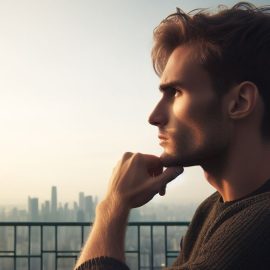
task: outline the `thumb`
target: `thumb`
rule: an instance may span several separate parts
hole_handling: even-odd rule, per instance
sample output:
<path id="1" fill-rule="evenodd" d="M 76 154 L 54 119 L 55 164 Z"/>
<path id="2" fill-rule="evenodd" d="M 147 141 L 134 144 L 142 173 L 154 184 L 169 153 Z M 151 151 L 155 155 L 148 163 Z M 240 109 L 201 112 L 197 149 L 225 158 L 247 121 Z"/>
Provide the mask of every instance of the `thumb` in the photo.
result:
<path id="1" fill-rule="evenodd" d="M 154 176 L 154 181 L 159 184 L 160 189 L 161 187 L 166 186 L 166 184 L 173 180 L 183 172 L 183 167 L 167 167 L 162 173 L 155 177 Z"/>

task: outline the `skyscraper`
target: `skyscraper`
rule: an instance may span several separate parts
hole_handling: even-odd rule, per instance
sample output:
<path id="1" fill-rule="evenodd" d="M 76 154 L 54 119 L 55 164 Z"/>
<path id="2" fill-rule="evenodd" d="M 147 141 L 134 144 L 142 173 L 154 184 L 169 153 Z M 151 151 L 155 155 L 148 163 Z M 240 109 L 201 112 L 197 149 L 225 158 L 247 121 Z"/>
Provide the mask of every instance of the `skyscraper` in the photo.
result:
<path id="1" fill-rule="evenodd" d="M 79 192 L 79 209 L 84 211 L 85 207 L 85 199 L 84 192 Z"/>
<path id="2" fill-rule="evenodd" d="M 85 219 L 88 221 L 93 221 L 94 215 L 94 206 L 93 197 L 91 196 L 86 196 L 85 199 Z"/>
<path id="3" fill-rule="evenodd" d="M 39 213 L 38 198 L 34 198 L 28 197 L 28 209 L 29 217 L 30 221 L 38 221 L 39 219 Z"/>
<path id="4" fill-rule="evenodd" d="M 56 186 L 52 186 L 51 195 L 51 209 L 52 219 L 56 219 L 57 217 L 57 190 Z"/>
<path id="5" fill-rule="evenodd" d="M 50 203 L 47 199 L 41 206 L 41 215 L 43 219 L 44 221 L 45 219 L 45 221 L 50 219 Z"/>

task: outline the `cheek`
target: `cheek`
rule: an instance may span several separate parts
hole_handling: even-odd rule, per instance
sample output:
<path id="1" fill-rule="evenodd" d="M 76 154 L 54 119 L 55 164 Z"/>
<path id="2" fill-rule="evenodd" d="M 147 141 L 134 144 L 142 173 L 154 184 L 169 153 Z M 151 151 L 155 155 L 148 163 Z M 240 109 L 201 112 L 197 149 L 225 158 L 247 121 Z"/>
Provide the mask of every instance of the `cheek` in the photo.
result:
<path id="1" fill-rule="evenodd" d="M 171 138 L 170 142 L 167 146 L 167 149 L 166 149 L 168 153 L 181 153 L 185 155 L 188 152 L 193 151 L 199 147 L 204 143 L 204 132 L 202 132 L 202 127 L 193 121 L 191 121 L 188 117 L 180 119 L 179 117 L 175 117 L 171 123 L 174 128 L 171 131 Z"/>
<path id="2" fill-rule="evenodd" d="M 196 104 L 189 102 L 191 101 L 187 98 L 183 98 L 178 101 L 175 102 L 172 107 L 172 116 L 171 118 L 172 122 L 172 126 L 176 126 L 181 129 L 193 129 L 197 132 L 197 123 L 201 121 L 200 120 L 202 113 L 202 109 L 200 109 Z"/>
<path id="3" fill-rule="evenodd" d="M 175 100 L 172 106 L 172 110 L 171 112 L 174 118 L 181 120 L 185 118 L 189 113 L 189 108 L 191 105 L 188 99 L 186 98 L 177 98 L 179 99 Z"/>
<path id="4" fill-rule="evenodd" d="M 204 143 L 208 133 L 208 125 L 212 115 L 207 112 L 208 108 L 201 108 L 201 106 L 192 104 L 187 102 L 180 105 L 176 103 L 172 110 L 173 115 L 172 119 L 171 126 L 175 127 L 176 143 L 181 141 L 183 143 L 188 143 L 190 147 L 195 147 Z"/>
<path id="5" fill-rule="evenodd" d="M 175 100 L 172 106 L 172 112 L 171 110 L 172 116 L 173 118 L 180 122 L 184 122 L 188 123 L 200 118 L 203 113 L 204 113 L 205 109 L 205 102 L 191 97 L 191 96 L 183 94 L 183 95 Z"/>

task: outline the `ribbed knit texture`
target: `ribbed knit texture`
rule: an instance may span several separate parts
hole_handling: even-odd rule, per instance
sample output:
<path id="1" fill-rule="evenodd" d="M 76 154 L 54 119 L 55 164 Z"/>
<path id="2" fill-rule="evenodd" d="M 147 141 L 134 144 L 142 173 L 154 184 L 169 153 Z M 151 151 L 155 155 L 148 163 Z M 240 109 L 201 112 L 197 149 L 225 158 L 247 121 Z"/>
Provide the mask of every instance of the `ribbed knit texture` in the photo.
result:
<path id="1" fill-rule="evenodd" d="M 75 269 L 78 270 L 89 270 L 87 269 L 96 270 L 115 270 L 113 269 L 122 270 L 129 270 L 129 269 L 126 265 L 119 261 L 113 258 L 107 257 L 97 257 L 99 258 L 94 258 L 84 263 L 77 268 Z"/>
<path id="2" fill-rule="evenodd" d="M 270 192 L 266 192 L 243 200 L 231 203 L 222 203 L 219 194 L 216 193 L 209 198 L 200 206 L 195 215 L 184 239 L 183 244 L 182 251 L 171 269 L 177 269 L 181 270 L 194 269 L 240 270 L 249 269 L 270 269 Z"/>
<path id="3" fill-rule="evenodd" d="M 256 270 L 263 270 L 270 269 L 270 180 L 265 185 L 245 198 L 236 201 L 223 203 L 220 195 L 216 192 L 208 198 L 200 205 L 195 214 L 184 238 L 180 254 L 173 266 L 167 269 L 176 270 L 247 270 L 251 269 Z M 78 268 L 77 270 L 111 270 L 109 269 L 119 270 L 128 269 L 126 265 L 122 263 L 107 257 L 93 259 Z"/>

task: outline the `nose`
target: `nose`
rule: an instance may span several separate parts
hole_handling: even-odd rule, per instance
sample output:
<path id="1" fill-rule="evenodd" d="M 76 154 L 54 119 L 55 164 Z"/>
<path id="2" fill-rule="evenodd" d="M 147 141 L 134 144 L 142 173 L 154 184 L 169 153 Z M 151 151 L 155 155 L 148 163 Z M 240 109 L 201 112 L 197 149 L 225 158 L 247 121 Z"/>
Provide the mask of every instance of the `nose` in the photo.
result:
<path id="1" fill-rule="evenodd" d="M 167 112 L 166 107 L 161 100 L 156 106 L 153 111 L 150 115 L 148 119 L 148 122 L 152 125 L 160 127 L 162 127 L 166 125 L 168 120 L 167 119 L 166 110 Z"/>

